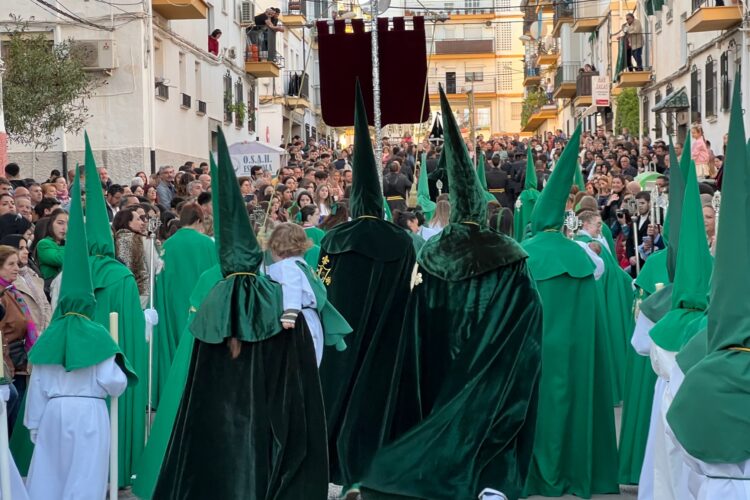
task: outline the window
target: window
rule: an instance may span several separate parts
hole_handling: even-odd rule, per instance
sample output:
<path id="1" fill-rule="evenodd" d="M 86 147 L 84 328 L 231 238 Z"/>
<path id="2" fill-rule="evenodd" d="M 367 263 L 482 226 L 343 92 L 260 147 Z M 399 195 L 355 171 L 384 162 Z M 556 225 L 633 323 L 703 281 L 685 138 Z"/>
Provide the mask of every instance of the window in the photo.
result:
<path id="1" fill-rule="evenodd" d="M 495 29 L 496 45 L 496 50 L 501 51 L 508 51 L 512 50 L 512 26 L 510 22 L 502 22 L 497 24 Z"/>
<path id="2" fill-rule="evenodd" d="M 695 122 L 700 121 L 701 117 L 701 105 L 700 107 L 701 99 L 701 86 L 700 73 L 696 65 L 693 65 L 691 69 L 690 76 L 691 85 L 690 96 L 691 122 Z"/>
<path id="3" fill-rule="evenodd" d="M 687 18 L 687 13 L 682 13 L 680 17 L 680 56 L 680 63 L 684 66 L 687 62 L 688 44 L 688 40 L 685 22 Z"/>
<path id="4" fill-rule="evenodd" d="M 232 119 L 233 101 L 232 85 L 232 81 L 231 76 L 228 70 L 227 71 L 223 78 L 224 102 L 224 123 L 231 123 Z"/>
<path id="5" fill-rule="evenodd" d="M 662 137 L 662 123 L 660 115 L 658 112 L 655 116 L 654 139 L 658 139 Z M 662 99 L 661 92 L 657 91 L 654 96 L 655 103 L 659 103 Z"/>
<path id="6" fill-rule="evenodd" d="M 208 3 L 207 6 L 207 23 L 208 31 L 209 35 L 213 30 L 215 25 L 214 13 L 214 9 L 212 4 Z"/>
<path id="7" fill-rule="evenodd" d="M 221 5 L 222 13 L 227 14 L 227 0 L 221 0 Z"/>
<path id="8" fill-rule="evenodd" d="M 179 88 L 181 93 L 188 94 L 186 86 L 187 74 L 186 64 L 185 59 L 185 53 L 181 52 L 178 54 L 179 74 Z"/>
<path id="9" fill-rule="evenodd" d="M 511 120 L 520 120 L 521 118 L 522 111 L 523 107 L 523 103 L 521 102 L 512 102 L 511 105 Z"/>
<path id="10" fill-rule="evenodd" d="M 202 84 L 201 63 L 199 62 L 195 62 L 194 70 L 195 92 L 195 97 L 198 101 L 202 99 Z"/>
<path id="11" fill-rule="evenodd" d="M 476 70 L 467 70 L 465 74 L 465 82 L 483 82 L 483 69 L 478 69 Z"/>
<path id="12" fill-rule="evenodd" d="M 445 76 L 446 80 L 446 94 L 456 94 L 457 87 L 456 84 L 456 72 L 446 72 Z"/>
<path id="13" fill-rule="evenodd" d="M 477 114 L 477 121 L 476 128 L 480 128 L 485 129 L 490 128 L 491 122 L 491 112 L 490 108 L 479 108 L 476 110 Z"/>
<path id="14" fill-rule="evenodd" d="M 643 97 L 643 105 L 641 113 L 643 117 L 643 129 L 645 134 L 650 136 L 649 123 L 649 118 L 650 106 L 648 97 Z"/>
<path id="15" fill-rule="evenodd" d="M 721 111 L 728 111 L 730 107 L 731 86 L 729 76 L 729 55 L 728 50 L 722 53 L 720 60 L 720 75 L 721 97 Z"/>
<path id="16" fill-rule="evenodd" d="M 705 113 L 706 117 L 714 117 L 716 114 L 716 75 L 713 58 L 709 56 L 706 61 L 705 66 L 705 75 L 706 79 L 705 88 Z"/>
<path id="17" fill-rule="evenodd" d="M 742 51 L 738 47 L 735 51 L 735 77 L 740 83 L 740 89 L 742 89 L 741 78 L 742 55 Z"/>
<path id="18" fill-rule="evenodd" d="M 255 86 L 257 83 L 257 81 L 252 84 L 248 87 L 247 98 L 247 107 L 248 129 L 248 133 L 254 133 L 256 128 L 256 119 L 255 96 Z"/>
<path id="19" fill-rule="evenodd" d="M 243 121 L 245 117 L 241 116 L 247 114 L 239 111 L 244 105 L 243 101 L 244 91 L 242 79 L 238 78 L 235 84 L 235 100 L 234 104 L 235 112 L 235 126 L 240 129 L 244 124 Z"/>
<path id="20" fill-rule="evenodd" d="M 479 13 L 480 7 L 480 0 L 465 0 L 465 9 L 467 14 L 472 14 Z"/>

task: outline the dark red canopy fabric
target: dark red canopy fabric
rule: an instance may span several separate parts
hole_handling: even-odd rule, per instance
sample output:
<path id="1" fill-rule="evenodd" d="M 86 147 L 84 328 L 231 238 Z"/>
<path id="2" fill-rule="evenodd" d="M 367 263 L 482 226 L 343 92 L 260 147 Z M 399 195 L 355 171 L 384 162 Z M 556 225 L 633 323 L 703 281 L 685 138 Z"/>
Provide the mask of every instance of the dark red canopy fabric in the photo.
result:
<path id="1" fill-rule="evenodd" d="M 426 37 L 423 17 L 413 17 L 413 30 L 405 30 L 405 18 L 393 18 L 393 25 L 389 28 L 389 18 L 378 18 L 381 101 L 381 121 L 383 126 L 395 123 L 419 123 L 427 120 L 430 112 L 429 99 L 425 92 L 427 74 Z M 363 19 L 353 19 L 352 23 L 353 33 L 346 33 L 345 20 L 334 21 L 334 32 L 330 33 L 328 24 L 324 21 L 317 22 L 320 68 L 321 102 L 323 120 L 328 126 L 339 127 L 352 126 L 354 122 L 354 97 L 355 81 L 359 78 L 367 112 L 368 123 L 373 126 L 373 104 L 371 50 L 371 33 L 366 31 Z"/>

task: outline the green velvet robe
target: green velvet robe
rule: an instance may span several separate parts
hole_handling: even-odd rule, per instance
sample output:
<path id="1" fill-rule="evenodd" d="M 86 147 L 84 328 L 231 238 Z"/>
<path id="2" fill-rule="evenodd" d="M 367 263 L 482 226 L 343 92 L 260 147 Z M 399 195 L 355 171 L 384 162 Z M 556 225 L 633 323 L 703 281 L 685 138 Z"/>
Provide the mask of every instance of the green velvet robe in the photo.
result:
<path id="1" fill-rule="evenodd" d="M 354 330 L 346 337 L 347 349 L 339 352 L 332 346 L 326 346 L 320 368 L 326 412 L 331 482 L 348 486 L 360 481 L 374 454 L 387 438 L 387 416 L 393 402 L 389 400 L 392 373 L 396 373 L 403 353 L 399 340 L 415 257 L 412 240 L 405 230 L 375 217 L 363 217 L 333 228 L 322 241 L 318 274 L 327 287 L 328 299 Z M 415 381 L 404 381 L 413 387 Z"/>
<path id="2" fill-rule="evenodd" d="M 164 386 L 182 333 L 186 327 L 190 304 L 189 297 L 202 273 L 218 262 L 215 244 L 212 239 L 192 229 L 183 228 L 179 230 L 164 243 L 162 258 L 164 262 L 163 270 L 157 275 L 155 283 L 155 306 L 159 315 L 159 323 L 154 330 L 154 340 L 153 385 L 152 394 L 153 404 L 158 407 L 161 391 Z"/>
<path id="3" fill-rule="evenodd" d="M 118 312 L 119 344 L 122 351 L 133 367 L 141 383 L 131 386 L 119 397 L 118 410 L 118 436 L 118 485 L 121 489 L 133 483 L 131 477 L 144 448 L 145 424 L 148 394 L 148 349 L 145 337 L 145 319 L 141 306 L 139 293 L 136 281 L 130 270 L 123 264 L 111 258 L 90 256 L 92 279 L 96 301 L 95 321 L 109 329 L 109 312 Z"/>
<path id="4" fill-rule="evenodd" d="M 523 488 L 533 445 L 541 346 L 541 310 L 539 298 L 523 259 L 507 265 L 496 263 L 495 268 L 478 275 L 463 276 L 450 272 L 457 280 L 453 281 L 431 274 L 420 265 L 423 282 L 415 287 L 409 301 L 403 335 L 409 342 L 404 370 L 416 372 L 419 379 L 421 421 L 378 452 L 363 482 L 364 499 L 390 499 L 471 500 L 485 487 L 501 490 L 512 500 L 519 498 Z M 463 262 L 465 274 L 478 260 L 469 259 Z M 394 385 L 395 392 L 400 389 L 398 381 L 408 378 L 401 375 Z M 435 246 L 431 240 L 424 248 Z M 444 268 L 455 267 L 446 262 Z"/>
<path id="5" fill-rule="evenodd" d="M 219 265 L 215 265 L 203 273 L 199 279 L 190 297 L 190 310 L 187 325 L 184 330 L 169 372 L 158 411 L 155 414 L 148 442 L 138 464 L 137 474 L 133 484 L 133 491 L 141 500 L 148 500 L 152 498 L 156 482 L 159 476 L 166 451 L 185 387 L 193 351 L 194 344 L 192 335 L 188 327 L 206 295 L 222 278 L 221 270 Z"/>
<path id="6" fill-rule="evenodd" d="M 633 295 L 632 278 L 620 267 L 615 258 L 606 248 L 602 248 L 600 256 L 604 262 L 605 270 L 601 277 L 596 282 L 605 307 L 606 327 L 609 333 L 604 338 L 607 344 L 608 366 L 611 375 L 613 394 L 613 404 L 619 404 L 623 399 L 623 389 L 625 378 L 627 351 L 631 350 L 630 341 L 634 326 L 634 320 L 632 312 Z M 582 242 L 587 243 L 594 241 L 590 236 L 583 234 L 578 234 L 575 239 Z"/>
<path id="7" fill-rule="evenodd" d="M 154 499 L 194 500 L 219 499 L 266 500 L 326 500 L 328 493 L 325 417 L 313 343 L 303 315 L 299 315 L 294 329 L 282 331 L 262 341 L 243 342 L 239 358 L 232 359 L 226 343 L 212 344 L 196 339 L 183 395 L 158 479 L 153 494 Z"/>
<path id="8" fill-rule="evenodd" d="M 567 239 L 558 231 L 545 231 L 525 240 L 522 245 L 529 255 L 529 267 L 542 299 L 544 314 L 542 349 L 542 372 L 539 393 L 539 406 L 533 456 L 525 491 L 525 495 L 561 496 L 567 494 L 588 498 L 593 494 L 618 493 L 619 489 L 617 478 L 617 453 L 612 394 L 608 364 L 604 307 L 593 275 L 594 265 L 577 243 Z"/>

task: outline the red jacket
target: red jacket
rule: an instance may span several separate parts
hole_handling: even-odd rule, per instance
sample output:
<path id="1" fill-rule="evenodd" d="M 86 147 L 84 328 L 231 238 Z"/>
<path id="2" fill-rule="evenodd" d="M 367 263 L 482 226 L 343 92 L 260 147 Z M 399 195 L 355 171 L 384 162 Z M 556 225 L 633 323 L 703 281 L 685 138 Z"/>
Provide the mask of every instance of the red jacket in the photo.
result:
<path id="1" fill-rule="evenodd" d="M 208 39 L 208 52 L 209 52 L 217 56 L 218 56 L 219 50 L 219 40 L 216 38 L 209 36 Z"/>

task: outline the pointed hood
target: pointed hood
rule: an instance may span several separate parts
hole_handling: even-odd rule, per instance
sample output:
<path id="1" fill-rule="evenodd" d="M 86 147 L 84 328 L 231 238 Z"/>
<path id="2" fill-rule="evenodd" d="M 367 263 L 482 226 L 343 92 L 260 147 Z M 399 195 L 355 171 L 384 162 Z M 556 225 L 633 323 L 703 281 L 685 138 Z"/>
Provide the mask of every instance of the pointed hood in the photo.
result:
<path id="1" fill-rule="evenodd" d="M 538 190 L 538 181 L 532 152 L 530 148 L 527 148 L 527 156 L 525 176 L 524 186 L 524 190 Z"/>
<path id="2" fill-rule="evenodd" d="M 674 283 L 680 237 L 680 232 L 682 217 L 682 209 L 685 193 L 686 174 L 690 166 L 690 144 L 688 139 L 681 158 L 678 162 L 671 135 L 669 141 L 670 175 L 669 191 L 668 195 L 669 203 L 664 225 L 664 231 L 668 246 L 667 251 L 667 269 L 670 282 Z"/>
<path id="3" fill-rule="evenodd" d="M 106 328 L 92 320 L 96 307 L 87 250 L 88 246 L 81 201 L 80 170 L 76 168 L 76 175 L 71 191 L 71 201 L 60 292 L 53 320 L 31 350 L 29 360 L 34 364 L 54 364 L 61 365 L 68 371 L 93 366 L 115 355 L 118 364 L 128 377 L 129 383 L 137 383 L 137 376 Z"/>
<path id="4" fill-rule="evenodd" d="M 667 414 L 667 419 L 677 438 L 690 455 L 709 463 L 739 463 L 750 459 L 750 435 L 746 432 L 750 425 L 750 415 L 747 411 L 747 402 L 750 398 L 750 387 L 747 383 L 747 374 L 750 367 L 750 301 L 744 300 L 750 293 L 750 261 L 742 256 L 750 254 L 750 227 L 746 224 L 750 214 L 750 177 L 741 104 L 740 84 L 737 78 L 734 86 L 722 195 L 721 222 L 717 236 L 715 264 L 713 272 L 711 302 L 708 312 L 707 355 L 690 369 Z M 720 429 L 722 432 L 706 432 L 706 429 Z"/>
<path id="5" fill-rule="evenodd" d="M 99 255 L 115 258 L 115 250 L 114 241 L 107 212 L 102 186 L 87 133 L 84 131 L 85 151 L 85 162 L 86 214 L 85 221 L 88 240 L 88 253 L 93 256 Z"/>
<path id="6" fill-rule="evenodd" d="M 580 163 L 577 162 L 574 177 L 574 183 L 579 190 L 580 191 L 585 191 L 586 187 L 581 168 Z"/>
<path id="7" fill-rule="evenodd" d="M 227 276 L 234 273 L 255 273 L 262 262 L 263 254 L 252 228 L 244 201 L 241 195 L 223 131 L 218 126 L 218 165 L 217 202 L 219 206 L 218 215 L 219 226 L 215 233 L 218 244 L 219 257 L 223 276 Z"/>
<path id="8" fill-rule="evenodd" d="M 218 167 L 213 169 L 218 182 L 211 182 L 215 188 L 218 207 L 215 234 L 217 240 L 222 279 L 208 293 L 189 327 L 195 338 L 207 343 L 217 344 L 232 336 L 246 342 L 264 341 L 281 331 L 278 320 L 283 309 L 280 285 L 259 274 L 259 268 L 263 260 L 263 254 L 255 235 L 241 194 L 222 129 L 218 126 Z"/>
<path id="9" fill-rule="evenodd" d="M 565 207 L 574 178 L 574 172 L 577 167 L 578 152 L 580 143 L 581 125 L 579 124 L 569 142 L 565 147 L 536 204 L 531 217 L 532 234 L 548 230 L 560 230 L 563 224 Z"/>
<path id="10" fill-rule="evenodd" d="M 221 182 L 219 175 L 219 171 L 213 153 L 209 153 L 209 163 L 210 167 L 209 174 L 210 172 L 212 190 L 211 194 L 212 196 L 211 200 L 212 204 L 213 220 L 215 235 L 219 227 L 220 214 L 221 206 L 219 202 L 219 186 Z M 215 236 L 214 241 L 217 252 L 220 256 L 220 238 Z"/>
<path id="11" fill-rule="evenodd" d="M 685 336 L 687 325 L 701 317 L 708 306 L 708 293 L 713 262 L 707 242 L 695 166 L 689 162 L 681 218 L 679 244 L 680 251 L 677 255 L 676 269 L 671 294 L 671 309 L 650 331 L 650 335 L 656 345 L 669 352 L 677 352 L 687 340 Z"/>
<path id="12" fill-rule="evenodd" d="M 422 153 L 420 163 L 420 169 L 417 190 L 417 204 L 422 208 L 427 222 L 431 219 L 437 205 L 430 198 L 427 175 L 426 158 L 427 157 L 426 153 Z"/>
<path id="13" fill-rule="evenodd" d="M 350 208 L 352 220 L 364 216 L 371 216 L 383 219 L 383 200 L 382 187 L 378 178 L 378 171 L 370 137 L 364 100 L 358 79 L 355 86 L 355 95 L 354 126 L 355 130 L 353 164 L 353 179 L 350 197 Z"/>
<path id="14" fill-rule="evenodd" d="M 443 150 L 450 188 L 449 197 L 451 206 L 450 223 L 473 223 L 483 227 L 487 226 L 486 213 L 486 203 L 482 189 L 471 161 L 465 144 L 445 93 L 441 85 L 440 90 L 441 109 L 444 122 L 444 146 Z"/>

